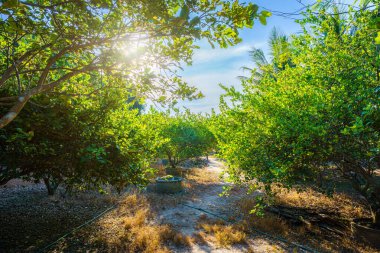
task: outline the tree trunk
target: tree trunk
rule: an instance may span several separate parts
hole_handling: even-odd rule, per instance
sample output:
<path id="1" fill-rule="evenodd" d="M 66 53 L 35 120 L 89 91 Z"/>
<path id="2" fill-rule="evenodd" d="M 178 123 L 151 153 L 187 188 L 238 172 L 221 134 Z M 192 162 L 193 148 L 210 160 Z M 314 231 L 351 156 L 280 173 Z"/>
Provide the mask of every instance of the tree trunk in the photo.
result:
<path id="1" fill-rule="evenodd" d="M 373 222 L 376 227 L 376 228 L 380 228 L 380 208 L 379 208 L 376 210 L 372 211 Z"/>
<path id="2" fill-rule="evenodd" d="M 45 85 L 42 85 L 45 77 L 41 76 L 38 86 L 35 87 L 25 92 L 17 98 L 15 105 L 13 105 L 7 113 L 0 117 L 0 129 L 4 128 L 7 125 L 15 119 L 24 107 L 29 100 L 30 100 L 32 96 L 45 92 L 54 88 L 63 82 L 78 74 L 91 70 L 100 69 L 96 66 L 88 65 L 81 69 L 73 71 L 64 75 L 57 80 Z"/>
<path id="3" fill-rule="evenodd" d="M 172 159 L 169 161 L 172 168 L 176 168 L 176 164 L 174 160 L 175 159 Z"/>
<path id="4" fill-rule="evenodd" d="M 54 182 L 54 180 L 50 180 L 49 178 L 45 178 L 43 179 L 48 192 L 48 196 L 49 195 L 51 196 L 55 194 L 57 187 L 58 189 L 59 183 L 60 182 Z"/>
<path id="5" fill-rule="evenodd" d="M 172 157 L 170 153 L 167 153 L 169 163 L 172 168 L 174 168 L 176 167 L 175 164 L 176 166 L 175 162 L 175 158 Z"/>
<path id="6" fill-rule="evenodd" d="M 374 225 L 378 228 L 380 229 L 380 186 L 377 185 L 370 188 L 371 189 L 370 193 L 366 195 L 366 198 L 369 203 L 370 209 L 371 209 L 371 213 Z M 372 182 L 372 184 L 375 184 L 377 182 Z"/>
<path id="7" fill-rule="evenodd" d="M 366 199 L 371 210 L 372 220 L 373 218 L 373 223 L 376 227 L 380 228 L 380 186 L 372 174 L 369 173 L 369 169 L 368 171 L 364 169 L 359 165 L 349 161 L 345 161 L 345 164 L 341 167 L 341 171 L 342 171 L 345 178 L 349 179 L 354 189 Z"/>
<path id="8" fill-rule="evenodd" d="M 324 210 L 315 210 L 306 208 L 298 207 L 293 207 L 287 206 L 277 205 L 267 207 L 266 210 L 279 216 L 285 219 L 294 224 L 312 224 L 321 228 L 329 231 L 339 235 L 343 235 L 349 226 L 347 220 L 343 219 L 338 212 L 334 211 Z"/>

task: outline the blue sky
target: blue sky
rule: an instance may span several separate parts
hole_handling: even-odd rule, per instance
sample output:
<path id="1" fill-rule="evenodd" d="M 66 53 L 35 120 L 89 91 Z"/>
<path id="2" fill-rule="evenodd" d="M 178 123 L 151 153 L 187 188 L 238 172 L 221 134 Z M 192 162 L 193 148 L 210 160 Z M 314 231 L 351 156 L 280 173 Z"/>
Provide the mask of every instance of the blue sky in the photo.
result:
<path id="1" fill-rule="evenodd" d="M 239 81 L 237 76 L 244 74 L 240 67 L 245 66 L 253 67 L 248 55 L 248 51 L 253 47 L 260 48 L 267 52 L 267 42 L 270 32 L 273 27 L 279 28 L 282 32 L 288 35 L 294 34 L 300 31 L 300 26 L 292 19 L 285 18 L 277 15 L 272 15 L 272 17 L 268 18 L 266 26 L 261 25 L 257 19 L 253 28 L 242 30 L 240 34 L 243 40 L 243 42 L 233 47 L 226 49 L 217 48 L 213 49 L 205 41 L 200 41 L 198 44 L 201 48 L 195 51 L 192 66 L 184 66 L 184 70 L 181 74 L 185 80 L 191 85 L 196 87 L 206 96 L 202 99 L 191 101 L 183 101 L 179 102 L 178 106 L 184 106 L 194 112 L 210 112 L 212 107 L 218 111 L 219 97 L 224 91 L 217 84 L 222 83 L 223 85 L 239 87 Z M 298 10 L 304 6 L 301 4 L 309 4 L 316 1 L 302 0 L 301 2 L 296 0 L 254 0 L 253 2 L 259 5 L 261 11 L 264 8 L 274 11 L 280 11 L 290 13 Z"/>

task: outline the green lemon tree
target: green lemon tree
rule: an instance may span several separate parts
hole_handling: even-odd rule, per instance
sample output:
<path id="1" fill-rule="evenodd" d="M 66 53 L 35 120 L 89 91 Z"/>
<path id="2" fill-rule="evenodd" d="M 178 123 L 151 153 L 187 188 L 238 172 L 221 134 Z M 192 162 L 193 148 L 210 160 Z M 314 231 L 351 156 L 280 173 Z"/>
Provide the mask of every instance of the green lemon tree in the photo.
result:
<path id="1" fill-rule="evenodd" d="M 205 1 L 181 0 L 123 1 L 107 0 L 51 1 L 6 0 L 1 3 L 0 10 L 0 71 L 2 75 L 0 79 L 0 128 L 4 127 L 14 120 L 28 102 L 35 99 L 38 95 L 55 93 L 78 94 L 77 87 L 84 94 L 97 94 L 100 89 L 114 88 L 114 82 L 105 80 L 105 76 L 120 80 L 115 87 L 131 89 L 141 97 L 149 97 L 163 103 L 167 103 L 179 98 L 196 98 L 200 96 L 193 87 L 190 87 L 173 73 L 179 66 L 179 62 L 190 63 L 193 50 L 198 47 L 193 42 L 198 39 L 208 40 L 212 45 L 217 44 L 223 48 L 240 42 L 239 29 L 253 26 L 255 17 L 263 23 L 270 14 L 266 11 L 258 12 L 258 6 L 252 3 L 246 4 L 220 0 Z M 124 83 L 124 87 L 120 87 L 120 82 Z"/>
<path id="2" fill-rule="evenodd" d="M 101 99 L 92 99 L 87 97 L 45 96 L 39 98 L 40 102 L 48 100 L 49 107 L 44 107 L 28 104 L 13 123 L 15 127 L 0 129 L 0 135 L 1 153 L 0 157 L 1 165 L 6 168 L 0 171 L 0 182 L 4 183 L 13 178 L 22 178 L 27 180 L 44 181 L 47 187 L 49 194 L 53 194 L 58 185 L 63 185 L 68 189 L 74 189 L 92 188 L 101 189 L 101 185 L 110 184 L 115 186 L 119 189 L 128 184 L 144 184 L 152 171 L 149 166 L 150 161 L 155 157 L 157 147 L 161 142 L 160 138 L 156 133 L 151 131 L 158 122 L 152 114 L 142 114 L 135 106 L 135 100 L 127 103 L 120 91 L 107 89 L 101 91 Z"/>
<path id="3" fill-rule="evenodd" d="M 293 37 L 292 42 L 292 64 L 285 65 L 281 71 L 264 74 L 258 83 L 250 80 L 242 80 L 243 92 L 237 92 L 234 88 L 227 89 L 226 97 L 230 100 L 221 103 L 221 116 L 215 117 L 216 133 L 221 155 L 227 160 L 232 178 L 237 181 L 258 182 L 254 187 L 263 187 L 270 193 L 272 183 L 279 183 L 290 187 L 305 181 L 313 181 L 321 171 L 328 167 L 333 166 L 350 182 L 353 188 L 367 200 L 376 224 L 380 225 L 380 186 L 375 173 L 380 166 L 380 109 L 379 105 L 380 97 L 379 75 L 380 71 L 379 49 L 376 43 L 376 35 L 372 25 L 378 9 L 351 9 L 345 17 L 335 10 L 325 6 L 318 9 L 318 16 L 311 12 L 301 23 L 304 33 Z"/>
<path id="4" fill-rule="evenodd" d="M 215 144 L 213 133 L 208 128 L 206 123 L 207 119 L 205 116 L 194 114 L 192 114 L 188 111 L 184 113 L 177 113 L 175 116 L 165 115 L 165 123 L 161 126 L 160 137 L 167 140 L 160 148 L 161 154 L 167 157 L 171 167 L 174 168 L 180 163 L 190 158 L 203 156 L 208 154 Z"/>

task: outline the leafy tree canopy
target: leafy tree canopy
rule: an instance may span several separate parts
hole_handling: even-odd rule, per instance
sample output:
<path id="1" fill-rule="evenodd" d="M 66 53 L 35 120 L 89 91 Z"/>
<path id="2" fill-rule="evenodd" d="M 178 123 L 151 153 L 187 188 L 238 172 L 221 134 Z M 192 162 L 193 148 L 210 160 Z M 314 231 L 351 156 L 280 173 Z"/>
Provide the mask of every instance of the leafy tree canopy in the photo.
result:
<path id="1" fill-rule="evenodd" d="M 128 89 L 137 98 L 150 98 L 163 103 L 170 103 L 179 98 L 196 98 L 202 95 L 178 78 L 175 71 L 181 61 L 190 64 L 193 50 L 197 47 L 193 42 L 198 39 L 207 39 L 211 44 L 226 47 L 240 42 L 239 29 L 253 26 L 255 17 L 264 23 L 270 13 L 263 11 L 259 13 L 257 5 L 219 0 L 147 0 L 129 1 L 107 0 L 30 1 L 6 0 L 0 7 L 0 71 L 2 75 L 0 81 L 0 102 L 1 108 L 0 129 L 10 123 L 20 112 L 28 101 L 34 101 L 38 95 L 56 93 L 70 95 L 97 95 L 101 89 Z"/>
<path id="2" fill-rule="evenodd" d="M 166 141 L 159 149 L 161 155 L 167 157 L 171 167 L 175 168 L 180 162 L 190 158 L 206 155 L 214 148 L 215 142 L 214 136 L 208 127 L 206 122 L 210 122 L 208 118 L 199 114 L 192 114 L 188 111 L 184 113 L 177 112 L 176 116 L 164 115 L 163 123 L 160 128 L 160 137 L 166 140 Z"/>
<path id="3" fill-rule="evenodd" d="M 57 186 L 61 184 L 68 189 L 94 188 L 99 189 L 106 184 L 114 185 L 120 189 L 124 186 L 130 184 L 145 184 L 153 171 L 150 167 L 150 162 L 156 157 L 158 148 L 164 140 L 151 129 L 156 129 L 160 119 L 153 114 L 143 114 L 135 107 L 136 101 L 126 103 L 122 98 L 126 94 L 121 94 L 119 90 L 105 89 L 100 91 L 100 99 L 94 100 L 88 97 L 46 96 L 39 96 L 39 102 L 45 102 L 50 106 L 44 107 L 29 103 L 13 122 L 14 127 L 0 129 L 0 159 L 2 167 L 0 174 L 0 183 L 4 183 L 13 178 L 20 178 L 37 181 L 44 180 L 50 194 L 53 194 Z"/>
<path id="4" fill-rule="evenodd" d="M 273 60 L 266 65 L 258 82 L 254 72 L 254 78 L 242 79 L 243 92 L 237 92 L 234 88 L 226 89 L 226 96 L 231 100 L 232 106 L 222 99 L 220 116 L 215 117 L 215 131 L 220 147 L 221 155 L 228 161 L 232 178 L 237 181 L 256 182 L 255 188 L 263 186 L 269 192 L 273 183 L 280 183 L 286 186 L 292 186 L 301 182 L 313 180 L 324 170 L 332 166 L 351 182 L 354 189 L 368 200 L 376 222 L 380 223 L 380 184 L 374 177 L 374 171 L 380 167 L 380 103 L 380 69 L 379 48 L 376 44 L 376 34 L 373 28 L 373 22 L 378 15 L 378 9 L 373 8 L 356 10 L 350 9 L 347 15 L 342 15 L 334 6 L 322 5 L 316 14 L 312 10 L 302 22 L 303 34 L 293 36 L 289 50 L 284 51 L 286 60 L 280 69 L 277 64 L 284 54 L 274 56 Z"/>

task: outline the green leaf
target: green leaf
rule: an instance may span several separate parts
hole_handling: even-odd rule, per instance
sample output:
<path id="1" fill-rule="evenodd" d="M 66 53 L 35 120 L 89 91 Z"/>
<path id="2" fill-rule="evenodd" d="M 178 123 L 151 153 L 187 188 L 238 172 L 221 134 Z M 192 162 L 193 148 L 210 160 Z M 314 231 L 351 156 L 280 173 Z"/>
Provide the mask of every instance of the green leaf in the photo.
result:
<path id="1" fill-rule="evenodd" d="M 375 42 L 378 46 L 380 43 L 380 31 L 377 32 L 377 37 L 375 38 Z"/>
<path id="2" fill-rule="evenodd" d="M 191 18 L 190 24 L 191 26 L 195 26 L 199 24 L 200 20 L 201 19 L 197 16 L 195 17 L 192 19 Z"/>
<path id="3" fill-rule="evenodd" d="M 260 23 L 264 25 L 268 24 L 267 23 L 266 18 L 270 17 L 272 15 L 271 12 L 267 11 L 265 11 L 265 10 L 261 12 L 259 18 Z"/>
<path id="4" fill-rule="evenodd" d="M 180 15 L 180 17 L 184 19 L 188 19 L 189 17 L 189 9 L 187 5 L 184 5 L 181 10 Z"/>
<path id="5" fill-rule="evenodd" d="M 272 16 L 272 13 L 268 11 L 265 11 L 265 10 L 261 12 L 261 15 L 265 17 L 269 17 Z"/>
<path id="6" fill-rule="evenodd" d="M 2 5 L 0 8 L 13 8 L 18 6 L 19 5 L 19 1 L 17 0 L 6 0 Z"/>
<path id="7" fill-rule="evenodd" d="M 264 16 L 259 16 L 259 20 L 262 25 L 266 25 L 267 24 L 266 19 L 266 17 Z"/>

